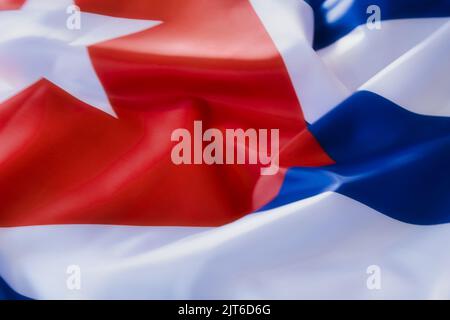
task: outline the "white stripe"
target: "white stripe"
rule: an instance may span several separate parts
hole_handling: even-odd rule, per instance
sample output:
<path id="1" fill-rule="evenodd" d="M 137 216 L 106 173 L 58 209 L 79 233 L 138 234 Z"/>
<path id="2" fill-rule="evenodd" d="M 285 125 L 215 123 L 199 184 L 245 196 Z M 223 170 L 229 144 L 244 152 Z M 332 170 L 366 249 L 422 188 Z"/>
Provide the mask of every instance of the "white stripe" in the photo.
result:
<path id="1" fill-rule="evenodd" d="M 13 288 L 23 294 L 35 298 L 253 298 L 450 298 L 450 252 L 444 248 L 450 240 L 450 225 L 420 226 L 406 224 L 389 218 L 347 197 L 334 193 L 327 193 L 259 214 L 252 215 L 220 228 L 171 228 L 77 225 L 0 228 L 0 273 Z M 81 266 L 81 291 L 71 291 L 66 288 L 66 267 L 74 264 Z M 369 290 L 366 286 L 369 265 L 378 265 L 381 269 L 381 290 Z"/>
<path id="2" fill-rule="evenodd" d="M 350 92 L 325 65 L 311 46 L 314 25 L 312 8 L 304 2 L 296 0 L 251 0 L 252 5 L 278 49 L 283 59 L 300 102 L 306 121 L 313 123 L 343 100 L 350 95 Z"/>
<path id="3" fill-rule="evenodd" d="M 427 115 L 446 116 L 450 116 L 450 84 L 449 80 L 450 70 L 450 20 L 420 44 L 410 50 L 379 73 L 364 85 L 361 89 L 372 91 L 387 98 L 401 106 L 413 112 Z"/>
<path id="4" fill-rule="evenodd" d="M 369 30 L 366 25 L 359 26 L 350 33 L 326 48 L 319 50 L 318 53 L 329 69 L 335 73 L 343 84 L 353 92 L 371 78 L 409 50 L 413 48 L 429 36 L 447 22 L 450 18 L 422 18 L 418 19 L 387 20 L 381 22 L 381 29 Z"/>

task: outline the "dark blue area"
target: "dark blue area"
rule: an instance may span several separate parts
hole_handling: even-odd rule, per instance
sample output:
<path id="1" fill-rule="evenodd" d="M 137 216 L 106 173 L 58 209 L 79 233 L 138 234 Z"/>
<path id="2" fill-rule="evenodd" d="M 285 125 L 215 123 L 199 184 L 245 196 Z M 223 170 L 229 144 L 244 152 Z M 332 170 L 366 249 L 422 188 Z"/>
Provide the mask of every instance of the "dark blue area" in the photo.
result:
<path id="1" fill-rule="evenodd" d="M 320 49 L 329 45 L 347 34 L 359 25 L 366 23 L 370 14 L 367 14 L 367 8 L 371 5 L 378 5 L 381 10 L 381 20 L 401 19 L 410 18 L 419 18 L 442 17 L 450 16 L 450 0 L 338 0 L 334 1 L 318 0 L 306 0 L 314 10 L 315 25 L 314 44 L 314 49 Z M 336 20 L 328 21 L 327 17 L 334 9 L 334 13 L 339 12 L 340 8 L 344 8 L 341 14 L 337 16 Z"/>
<path id="2" fill-rule="evenodd" d="M 279 195 L 262 209 L 272 208 L 308 197 L 325 191 L 332 190 L 357 200 L 391 217 L 408 223 L 428 225 L 450 222 L 450 118 L 420 115 L 407 111 L 388 100 L 373 93 L 361 91 L 355 94 L 309 128 L 328 154 L 336 161 L 335 165 L 317 168 L 295 168 L 289 169 Z"/>
<path id="3" fill-rule="evenodd" d="M 29 300 L 29 298 L 23 296 L 17 293 L 12 289 L 9 286 L 0 276 L 0 300 Z"/>

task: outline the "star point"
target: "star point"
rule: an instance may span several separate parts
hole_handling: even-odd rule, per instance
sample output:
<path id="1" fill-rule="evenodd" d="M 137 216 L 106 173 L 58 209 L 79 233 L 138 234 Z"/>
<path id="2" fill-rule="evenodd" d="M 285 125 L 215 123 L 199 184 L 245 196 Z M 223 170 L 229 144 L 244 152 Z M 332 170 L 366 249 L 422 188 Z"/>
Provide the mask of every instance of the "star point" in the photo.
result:
<path id="1" fill-rule="evenodd" d="M 0 103 L 28 87 L 40 79 L 45 78 L 80 100 L 109 114 L 116 117 L 107 95 L 97 75 L 88 52 L 89 46 L 149 29 L 161 23 L 160 21 L 119 18 L 84 12 L 80 12 L 80 30 L 70 30 L 66 25 L 67 15 L 66 8 L 74 2 L 66 0 L 29 0 L 20 10 L 0 11 L 0 29 L 4 31 L 0 35 Z"/>

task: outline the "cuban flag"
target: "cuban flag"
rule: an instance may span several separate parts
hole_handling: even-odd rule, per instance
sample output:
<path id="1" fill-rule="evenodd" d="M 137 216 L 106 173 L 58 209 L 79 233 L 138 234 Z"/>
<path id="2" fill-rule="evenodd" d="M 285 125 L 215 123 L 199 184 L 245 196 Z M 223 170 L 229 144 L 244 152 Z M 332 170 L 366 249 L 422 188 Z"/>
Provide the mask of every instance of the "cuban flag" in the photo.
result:
<path id="1" fill-rule="evenodd" d="M 450 299 L 450 4 L 450 0 L 21 0 L 0 0 L 0 298 L 18 299 Z M 191 128 L 199 120 L 205 129 L 279 130 L 279 170 L 273 175 L 261 175 L 262 163 L 244 163 L 175 165 L 170 156 L 174 146 L 171 135 L 177 128 Z"/>

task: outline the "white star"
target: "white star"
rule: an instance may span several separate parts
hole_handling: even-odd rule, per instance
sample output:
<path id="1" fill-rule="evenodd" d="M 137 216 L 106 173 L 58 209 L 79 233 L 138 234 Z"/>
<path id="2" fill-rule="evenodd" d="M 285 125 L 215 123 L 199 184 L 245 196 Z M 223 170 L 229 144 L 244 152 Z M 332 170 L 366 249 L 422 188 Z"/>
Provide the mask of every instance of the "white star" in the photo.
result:
<path id="1" fill-rule="evenodd" d="M 77 30 L 71 30 L 66 26 L 66 22 L 70 15 L 66 11 L 69 6 L 73 4 L 71 0 L 29 0 L 20 10 L 0 11 L 0 103 L 44 77 L 80 100 L 108 113 L 116 116 L 94 69 L 88 53 L 87 47 L 94 44 L 145 30 L 159 24 L 159 21 L 127 19 L 81 12 L 81 28 Z"/>

